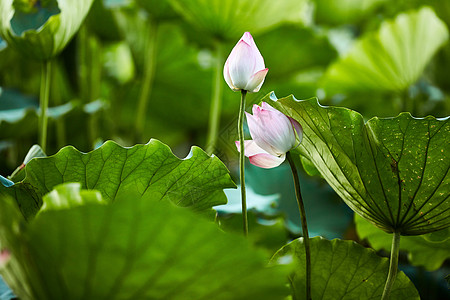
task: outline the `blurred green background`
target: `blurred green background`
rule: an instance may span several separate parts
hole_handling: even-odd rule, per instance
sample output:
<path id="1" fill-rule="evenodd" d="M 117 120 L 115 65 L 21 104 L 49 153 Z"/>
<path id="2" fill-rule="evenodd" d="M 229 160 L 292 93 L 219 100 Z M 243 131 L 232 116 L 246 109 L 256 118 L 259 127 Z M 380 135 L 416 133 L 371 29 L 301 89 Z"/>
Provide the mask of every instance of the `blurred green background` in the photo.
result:
<path id="1" fill-rule="evenodd" d="M 50 95 L 48 155 L 55 154 L 62 146 L 71 145 L 86 153 L 110 139 L 126 146 L 147 142 L 153 137 L 169 145 L 177 156 L 186 157 L 192 144 L 211 149 L 229 168 L 237 179 L 237 152 L 233 141 L 237 139 L 237 116 L 240 94 L 230 91 L 222 77 L 218 85 L 216 79 L 228 54 L 245 30 L 251 32 L 269 70 L 266 80 L 259 93 L 248 95 L 248 108 L 272 90 L 281 98 L 293 93 L 297 99 L 317 97 L 322 105 L 344 106 L 360 112 L 367 120 L 374 116 L 393 117 L 406 110 L 416 117 L 426 116 L 445 117 L 450 114 L 450 44 L 447 37 L 450 24 L 450 1 L 434 0 L 346 0 L 220 1 L 178 0 L 156 1 L 134 0 L 95 0 L 83 25 L 61 54 L 54 58 Z M 0 40 L 0 175 L 9 176 L 22 162 L 29 148 L 37 142 L 37 132 L 41 63 L 9 46 L 4 40 Z M 290 171 L 287 165 L 269 171 L 247 165 L 247 178 L 250 194 L 250 227 L 255 243 L 267 248 L 271 254 L 290 239 L 299 236 L 300 228 Z M 302 184 L 311 236 L 321 235 L 331 239 L 338 237 L 355 240 L 367 246 L 369 241 L 358 238 L 351 212 L 315 170 L 306 168 L 308 172 L 302 171 Z M 438 267 L 428 268 L 424 262 L 413 267 L 406 251 L 401 258 L 403 269 L 416 285 L 423 299 L 443 299 L 450 296 L 444 278 L 450 271 L 448 255 L 444 250 L 443 261 Z M 220 123 L 216 145 L 210 145 L 207 136 L 212 97 L 215 91 L 221 98 Z M 219 209 L 222 226 L 230 230 L 240 230 L 239 206 L 230 205 Z M 144 125 L 138 129 L 139 100 L 142 96 L 147 100 Z M 227 191 L 230 204 L 239 201 L 239 192 Z M 431 246 L 421 250 L 433 256 L 436 250 Z M 386 255 L 387 251 L 379 247 L 379 254 Z"/>

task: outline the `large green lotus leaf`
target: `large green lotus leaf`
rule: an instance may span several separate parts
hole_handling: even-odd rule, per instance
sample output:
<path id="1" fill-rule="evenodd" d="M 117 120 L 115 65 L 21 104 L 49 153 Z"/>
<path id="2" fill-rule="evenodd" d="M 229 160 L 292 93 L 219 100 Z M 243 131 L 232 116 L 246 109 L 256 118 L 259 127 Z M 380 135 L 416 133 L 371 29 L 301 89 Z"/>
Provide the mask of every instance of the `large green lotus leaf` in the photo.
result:
<path id="1" fill-rule="evenodd" d="M 180 206 L 189 206 L 198 211 L 209 211 L 212 206 L 226 203 L 226 198 L 222 190 L 226 188 L 235 187 L 226 167 L 217 157 L 211 157 L 198 147 L 193 147 L 188 158 L 180 159 L 173 154 L 168 146 L 156 140 L 151 140 L 148 144 L 125 148 L 120 146 L 114 142 L 109 141 L 97 149 L 88 153 L 83 153 L 70 146 L 63 148 L 56 154 L 50 157 L 33 159 L 26 167 L 26 179 L 8 188 L 0 186 L 0 194 L 10 195 L 16 199 L 23 214 L 28 219 L 35 215 L 42 203 L 42 196 L 52 190 L 54 186 L 67 182 L 80 182 L 83 188 L 99 190 L 108 202 L 114 201 L 116 197 L 122 193 L 132 191 L 147 199 L 169 200 Z"/>
<path id="2" fill-rule="evenodd" d="M 315 6 L 314 14 L 315 13 L 316 22 L 334 25 L 353 23 L 362 20 L 376 8 L 387 0 L 342 0 L 338 1 L 330 0 L 314 0 Z"/>
<path id="3" fill-rule="evenodd" d="M 215 224 L 197 216 L 192 212 L 165 202 L 136 199 L 129 195 L 109 205 L 86 203 L 68 209 L 44 210 L 29 223 L 25 222 L 13 199 L 0 198 L 0 235 L 1 247 L 10 250 L 12 258 L 0 273 L 20 299 L 223 299 L 282 299 L 289 292 L 284 284 L 287 267 L 267 267 L 264 252 L 253 249 L 243 237 L 224 233 Z M 85 194 L 72 195 L 73 191 L 67 197 L 80 197 L 82 202 Z"/>
<path id="4" fill-rule="evenodd" d="M 436 15 L 432 9 L 426 7 L 419 10 L 400 14 L 393 21 L 384 21 L 378 31 L 368 33 L 356 42 L 352 47 L 349 52 L 329 67 L 323 79 L 323 85 L 329 92 L 337 92 L 369 90 L 402 91 L 417 80 L 430 60 L 436 52 L 448 39 L 448 30 L 445 24 Z"/>
<path id="5" fill-rule="evenodd" d="M 400 250 L 404 251 L 408 253 L 408 258 L 411 264 L 417 266 L 422 266 L 429 271 L 434 271 L 441 267 L 445 260 L 450 258 L 450 239 L 446 239 L 442 241 L 430 241 L 429 238 L 432 238 L 435 233 L 445 234 L 449 238 L 449 232 L 448 228 L 443 230 L 420 236 L 406 236 L 401 238 L 400 243 Z M 384 232 L 380 230 L 362 218 L 355 214 L 355 222 L 358 235 L 361 239 L 366 239 L 374 250 L 381 250 L 390 251 L 392 240 L 392 235 Z"/>
<path id="6" fill-rule="evenodd" d="M 31 57 L 41 60 L 47 60 L 55 56 L 63 49 L 78 30 L 89 10 L 93 0 L 86 0 L 71 1 L 69 0 L 47 1 L 42 6 L 40 1 L 0 0 L 0 35 L 12 46 L 20 51 L 25 55 Z"/>
<path id="7" fill-rule="evenodd" d="M 346 108 L 320 106 L 316 99 L 298 101 L 292 96 L 277 100 L 273 92 L 263 99 L 287 115 L 298 121 L 303 128 L 304 138 L 298 149 L 300 153 L 310 159 L 330 185 L 353 210 L 387 232 L 399 232 L 403 235 L 418 235 L 446 228 L 450 225 L 450 203 L 449 198 L 450 176 L 450 156 L 446 148 L 450 139 L 450 125 L 449 118 L 439 119 L 429 116 L 425 118 L 414 118 L 408 113 L 403 113 L 394 118 L 372 118 L 366 124 L 361 114 Z"/>
<path id="8" fill-rule="evenodd" d="M 380 299 L 382 294 L 386 279 L 388 274 L 389 260 L 378 256 L 372 249 L 367 249 L 353 241 L 348 241 L 336 239 L 330 241 L 320 237 L 310 238 L 311 256 L 311 293 L 312 299 Z M 289 277 L 290 286 L 293 299 L 305 299 L 305 252 L 303 239 L 299 238 L 280 249 L 271 260 L 276 263 L 293 260 L 295 270 Z M 403 272 L 399 272 L 394 283 L 391 293 L 391 299 L 420 299 L 419 294 L 413 284 Z"/>
<path id="9" fill-rule="evenodd" d="M 298 22 L 302 21 L 302 15 L 306 8 L 306 1 L 300 0 L 285 0 L 281 1 L 263 0 L 258 1 L 246 0 L 169 0 L 177 12 L 182 15 L 185 19 L 201 29 L 217 37 L 222 38 L 236 40 L 246 31 L 253 33 L 259 33 L 283 22 Z"/>

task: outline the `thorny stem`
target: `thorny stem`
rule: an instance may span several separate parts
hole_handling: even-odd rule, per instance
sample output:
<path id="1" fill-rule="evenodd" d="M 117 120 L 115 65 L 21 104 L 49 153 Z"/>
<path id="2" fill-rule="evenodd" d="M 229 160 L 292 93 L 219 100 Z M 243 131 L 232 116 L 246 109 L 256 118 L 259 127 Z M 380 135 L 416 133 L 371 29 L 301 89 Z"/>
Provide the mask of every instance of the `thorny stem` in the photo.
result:
<path id="1" fill-rule="evenodd" d="M 299 209 L 303 234 L 303 239 L 305 248 L 306 262 L 306 299 L 311 300 L 311 265 L 310 246 L 309 235 L 307 226 L 306 215 L 303 201 L 301 193 L 299 178 L 295 163 L 290 152 L 286 152 L 286 156 L 291 168 L 294 182 L 296 197 Z"/>

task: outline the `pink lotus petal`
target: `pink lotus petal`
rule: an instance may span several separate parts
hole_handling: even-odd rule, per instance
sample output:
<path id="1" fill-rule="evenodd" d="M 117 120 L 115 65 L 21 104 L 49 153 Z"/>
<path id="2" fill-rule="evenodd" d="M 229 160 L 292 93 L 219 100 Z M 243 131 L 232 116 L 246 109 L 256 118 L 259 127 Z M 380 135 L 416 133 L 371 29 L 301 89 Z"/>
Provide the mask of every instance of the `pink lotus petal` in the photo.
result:
<path id="1" fill-rule="evenodd" d="M 290 117 L 288 117 L 292 124 L 297 134 L 299 140 L 299 144 L 301 143 L 303 135 L 303 131 L 302 127 L 299 122 L 298 122 L 294 119 Z"/>
<path id="2" fill-rule="evenodd" d="M 266 102 L 262 102 L 261 105 L 262 108 L 266 110 L 273 111 L 275 111 L 280 112 L 274 108 L 267 103 Z"/>
<path id="3" fill-rule="evenodd" d="M 3 266 L 4 265 L 10 260 L 11 256 L 10 252 L 7 250 L 5 249 L 0 251 L 0 266 Z"/>
<path id="4" fill-rule="evenodd" d="M 285 154 L 281 155 L 280 157 L 271 155 L 267 153 L 261 153 L 249 157 L 249 161 L 254 165 L 259 167 L 268 169 L 269 168 L 273 168 L 279 166 L 285 159 Z"/>
<path id="5" fill-rule="evenodd" d="M 234 87 L 241 89 L 245 89 L 246 86 L 252 75 L 254 74 L 255 62 L 254 54 L 250 46 L 245 41 L 241 40 L 233 49 L 227 61 L 229 65 L 228 67 L 230 76 L 232 82 Z"/>
<path id="6" fill-rule="evenodd" d="M 227 60 L 224 66 L 224 68 L 223 72 L 224 78 L 227 84 L 231 89 L 235 91 L 240 90 L 233 85 L 229 72 L 229 61 Z"/>
<path id="7" fill-rule="evenodd" d="M 263 84 L 268 71 L 268 67 L 264 69 L 259 71 L 252 75 L 245 88 L 245 90 L 252 92 L 258 92 Z"/>
<path id="8" fill-rule="evenodd" d="M 280 154 L 275 150 L 277 149 L 273 149 L 273 145 L 264 138 L 265 134 L 265 130 L 264 126 L 261 126 L 259 115 L 263 112 L 256 109 L 256 113 L 253 115 L 246 113 L 248 127 L 253 140 L 254 140 L 259 147 L 263 149 L 268 153 L 276 156 Z"/>
<path id="9" fill-rule="evenodd" d="M 251 140 L 245 140 L 244 143 L 244 155 L 248 157 L 259 154 L 266 153 L 267 155 L 267 152 L 263 149 L 258 146 L 255 141 Z M 240 143 L 241 142 L 237 141 L 235 143 L 238 150 L 240 153 Z"/>
<path id="10" fill-rule="evenodd" d="M 254 51 L 255 63 L 255 71 L 257 71 L 265 69 L 264 59 L 256 45 L 252 36 L 249 32 L 245 32 L 241 39 L 251 46 L 253 53 Z"/>
<path id="11" fill-rule="evenodd" d="M 294 147 L 296 142 L 294 130 L 290 121 L 284 114 L 276 110 L 269 110 L 261 109 L 255 117 L 251 118 L 247 118 L 250 131 L 252 138 L 258 145 L 269 153 L 278 156 L 285 153 Z"/>

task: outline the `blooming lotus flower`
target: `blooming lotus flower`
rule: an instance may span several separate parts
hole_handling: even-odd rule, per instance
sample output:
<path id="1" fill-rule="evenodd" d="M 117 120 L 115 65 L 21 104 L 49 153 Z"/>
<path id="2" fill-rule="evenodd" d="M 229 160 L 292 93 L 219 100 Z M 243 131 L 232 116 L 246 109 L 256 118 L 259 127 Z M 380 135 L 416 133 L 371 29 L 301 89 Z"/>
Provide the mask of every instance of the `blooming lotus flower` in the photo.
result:
<path id="1" fill-rule="evenodd" d="M 224 78 L 230 88 L 235 91 L 244 90 L 250 92 L 259 92 L 269 68 L 265 68 L 264 60 L 255 43 L 250 33 L 246 31 L 243 36 L 232 50 L 224 66 Z"/>
<path id="2" fill-rule="evenodd" d="M 253 115 L 246 112 L 248 126 L 252 140 L 244 140 L 245 152 L 245 156 L 249 157 L 250 163 L 262 168 L 273 168 L 278 166 L 285 160 L 287 152 L 299 145 L 296 138 L 295 131 L 301 142 L 302 137 L 302 130 L 301 126 L 298 122 L 275 109 L 265 102 L 262 102 L 262 107 L 255 105 L 253 107 Z M 240 144 L 236 140 L 236 145 L 239 152 Z"/>

